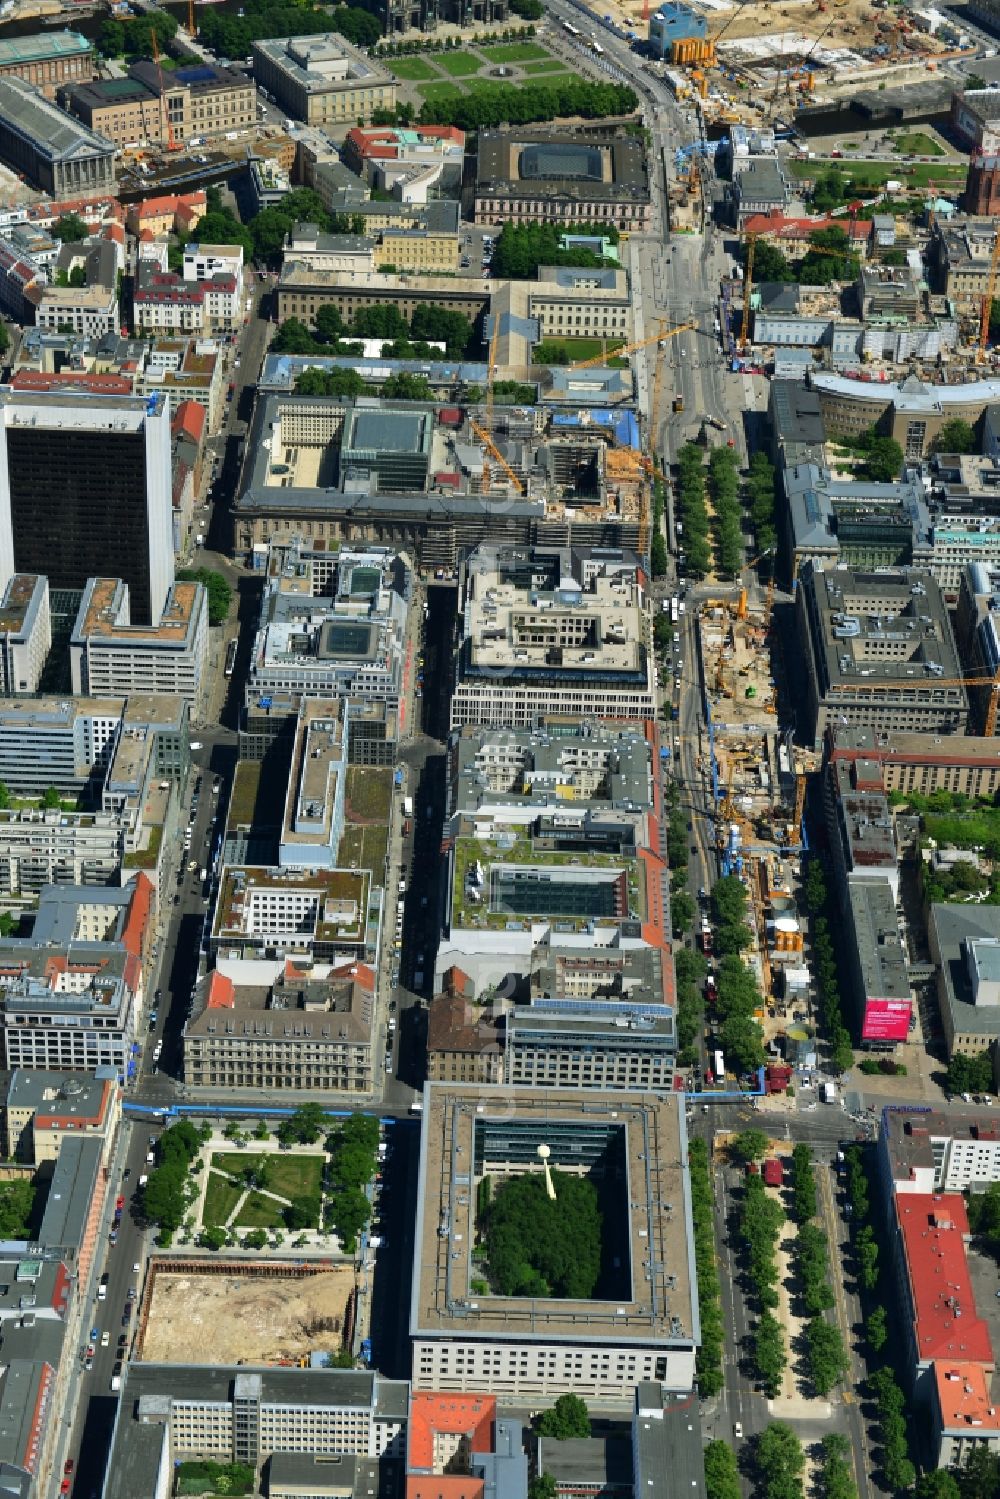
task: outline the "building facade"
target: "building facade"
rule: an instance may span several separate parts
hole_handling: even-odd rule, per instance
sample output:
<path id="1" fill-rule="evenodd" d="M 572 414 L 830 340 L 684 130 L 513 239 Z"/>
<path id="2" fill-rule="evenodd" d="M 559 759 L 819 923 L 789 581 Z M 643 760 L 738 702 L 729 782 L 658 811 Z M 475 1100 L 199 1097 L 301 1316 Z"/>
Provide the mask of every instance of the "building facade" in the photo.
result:
<path id="1" fill-rule="evenodd" d="M 56 198 L 83 198 L 88 196 L 115 195 L 114 143 L 74 120 L 22 79 L 9 75 L 0 79 L 0 158 L 10 167 L 22 174 L 44 193 Z"/>
<path id="2" fill-rule="evenodd" d="M 294 117 L 311 125 L 356 124 L 369 122 L 375 110 L 393 110 L 396 103 L 396 83 L 391 73 L 335 32 L 314 36 L 256 41 L 253 46 L 254 78 Z"/>

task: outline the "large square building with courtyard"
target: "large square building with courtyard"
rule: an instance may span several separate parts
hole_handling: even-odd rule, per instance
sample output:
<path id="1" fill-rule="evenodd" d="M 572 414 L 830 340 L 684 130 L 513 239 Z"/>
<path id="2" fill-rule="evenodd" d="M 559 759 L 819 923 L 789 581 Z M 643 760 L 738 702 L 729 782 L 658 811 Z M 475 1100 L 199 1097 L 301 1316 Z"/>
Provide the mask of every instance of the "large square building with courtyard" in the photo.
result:
<path id="1" fill-rule="evenodd" d="M 432 1082 L 425 1085 L 411 1310 L 412 1377 L 415 1390 L 490 1391 L 500 1399 L 548 1401 L 567 1391 L 604 1404 L 629 1403 L 636 1384 L 655 1379 L 671 1390 L 691 1391 L 700 1336 L 684 1112 L 679 1095 L 593 1093 L 572 1089 L 500 1088 Z M 587 1178 L 596 1185 L 603 1204 L 601 1280 L 591 1298 L 501 1295 L 486 1289 L 481 1211 L 483 1201 L 512 1178 L 546 1170 Z"/>
<path id="2" fill-rule="evenodd" d="M 608 131 L 591 134 L 541 127 L 535 130 L 485 129 L 479 132 L 474 215 L 476 224 L 500 224 L 504 222 L 607 223 L 626 231 L 646 229 L 651 223 L 652 212 L 647 157 L 640 136 Z"/>

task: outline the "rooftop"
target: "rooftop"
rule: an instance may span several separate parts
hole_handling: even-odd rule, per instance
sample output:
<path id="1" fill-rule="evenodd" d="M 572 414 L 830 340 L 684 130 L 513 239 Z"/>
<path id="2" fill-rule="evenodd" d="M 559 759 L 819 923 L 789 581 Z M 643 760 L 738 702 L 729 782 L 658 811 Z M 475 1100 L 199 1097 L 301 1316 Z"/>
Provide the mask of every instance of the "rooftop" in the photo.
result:
<path id="1" fill-rule="evenodd" d="M 1000 909 L 990 905 L 941 903 L 932 905 L 929 922 L 932 950 L 939 954 L 944 1001 L 948 1008 L 951 1028 L 955 1034 L 983 1036 L 985 1044 L 1000 1036 L 1000 1004 L 977 1003 L 967 959 L 969 944 L 1000 942 Z"/>
<path id="2" fill-rule="evenodd" d="M 884 1110 L 881 1128 L 893 1183 L 916 1182 L 919 1173 L 928 1173 L 934 1179 L 941 1164 L 941 1151 L 935 1147 L 945 1141 L 997 1141 L 1000 1137 L 1000 1122 L 989 1108 L 976 1113 L 963 1111 L 955 1113 L 923 1108 Z"/>
<path id="3" fill-rule="evenodd" d="M 71 162 L 75 159 L 88 159 L 95 155 L 112 157 L 116 149 L 112 142 L 74 119 L 25 81 L 13 75 L 0 76 L 0 111 L 7 127 L 29 142 L 33 152 L 53 162 Z"/>
<path id="4" fill-rule="evenodd" d="M 80 33 L 64 29 L 8 38 L 0 40 L 0 68 L 7 68 L 38 61 L 63 58 L 90 53 L 93 49 L 92 43 Z"/>
<path id="5" fill-rule="evenodd" d="M 648 198 L 649 186 L 645 148 L 640 137 L 617 132 L 578 134 L 564 128 L 529 128 L 525 129 L 484 129 L 479 132 L 476 180 L 477 192 L 568 194 L 581 198 L 613 200 Z"/>
<path id="6" fill-rule="evenodd" d="M 495 1090 L 468 1085 L 428 1083 L 424 1091 L 410 1334 L 560 1342 L 585 1340 L 619 1347 L 632 1342 L 689 1345 L 699 1339 L 682 1101 L 674 1096 L 593 1094 L 585 1091 L 520 1088 L 499 1098 Z M 549 1143 L 551 1165 L 579 1171 L 614 1147 L 619 1153 L 629 1220 L 618 1228 L 625 1236 L 631 1292 L 611 1302 L 507 1297 L 473 1292 L 477 1184 L 487 1164 L 502 1168 L 504 1161 L 535 1162 L 538 1143 Z"/>
<path id="7" fill-rule="evenodd" d="M 982 1366 L 978 1363 L 953 1360 L 935 1361 L 933 1372 L 937 1399 L 941 1414 L 941 1425 L 947 1433 L 967 1434 L 971 1440 L 982 1441 L 989 1440 L 988 1433 L 1000 1433 L 1000 1412 L 990 1392 L 990 1383 Z"/>
<path id="8" fill-rule="evenodd" d="M 963 1197 L 958 1194 L 896 1194 L 893 1203 L 905 1257 L 918 1361 L 921 1367 L 936 1359 L 975 1362 L 992 1369 L 993 1355 L 988 1328 L 976 1311 L 965 1246 L 970 1231 Z"/>

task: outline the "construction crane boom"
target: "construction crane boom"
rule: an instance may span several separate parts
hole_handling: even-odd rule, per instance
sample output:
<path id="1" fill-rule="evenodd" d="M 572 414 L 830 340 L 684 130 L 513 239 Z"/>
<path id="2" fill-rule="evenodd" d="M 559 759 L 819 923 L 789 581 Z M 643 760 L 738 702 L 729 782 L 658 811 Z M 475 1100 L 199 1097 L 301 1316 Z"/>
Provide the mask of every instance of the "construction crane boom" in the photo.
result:
<path id="1" fill-rule="evenodd" d="M 165 88 L 157 34 L 155 27 L 151 25 L 150 30 L 152 45 L 153 58 L 157 71 L 160 99 L 162 103 L 165 115 L 167 130 L 167 149 L 172 152 L 179 149 L 180 143 L 175 140 L 174 132 L 169 110 L 169 105 L 165 97 Z"/>
<path id="2" fill-rule="evenodd" d="M 503 470 L 519 494 L 523 494 L 524 487 L 520 480 L 498 448 L 491 434 L 486 430 L 470 416 L 469 425 L 489 455 Z M 489 468 L 484 462 L 484 487 L 488 487 L 489 481 Z"/>
<path id="3" fill-rule="evenodd" d="M 978 351 L 980 360 L 984 357 L 988 341 L 990 321 L 993 301 L 996 293 L 998 274 L 1000 270 L 1000 228 L 995 234 L 986 291 L 982 303 Z"/>
<path id="4" fill-rule="evenodd" d="M 188 27 L 189 35 L 194 39 L 197 35 L 197 28 L 195 16 L 194 0 L 188 0 Z"/>
<path id="5" fill-rule="evenodd" d="M 741 353 L 745 352 L 749 342 L 749 325 L 752 285 L 753 285 L 753 268 L 756 240 L 756 234 L 747 234 L 746 238 L 747 252 L 743 286 L 743 307 L 739 346 Z"/>
<path id="6" fill-rule="evenodd" d="M 619 358 L 626 357 L 661 340 L 671 338 L 677 334 L 698 328 L 698 324 L 692 320 L 663 331 L 662 326 L 660 331 L 639 341 L 610 350 L 606 353 L 572 364 L 568 368 L 572 370 L 580 370 L 602 365 L 610 358 Z"/>

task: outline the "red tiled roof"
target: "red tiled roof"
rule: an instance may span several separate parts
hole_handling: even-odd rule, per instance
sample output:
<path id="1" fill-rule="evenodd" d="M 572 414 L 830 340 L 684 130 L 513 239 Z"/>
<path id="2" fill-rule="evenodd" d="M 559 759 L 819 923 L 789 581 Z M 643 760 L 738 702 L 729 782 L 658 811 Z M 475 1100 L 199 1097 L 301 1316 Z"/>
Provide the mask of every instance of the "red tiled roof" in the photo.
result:
<path id="1" fill-rule="evenodd" d="M 1000 1410 L 993 1404 L 987 1376 L 980 1364 L 943 1360 L 934 1363 L 933 1373 L 942 1426 L 946 1430 L 968 1431 L 970 1437 L 984 1440 L 988 1432 L 1000 1430 Z"/>
<path id="2" fill-rule="evenodd" d="M 434 1436 L 439 1433 L 468 1438 L 469 1451 L 475 1453 L 492 1453 L 496 1403 L 495 1397 L 488 1395 L 441 1394 L 430 1392 L 415 1392 L 411 1395 L 408 1429 L 407 1470 L 431 1473 L 434 1466 Z"/>
<path id="3" fill-rule="evenodd" d="M 172 431 L 175 436 L 182 432 L 198 445 L 202 441 L 206 420 L 206 409 L 196 401 L 184 400 L 178 406 L 172 422 Z"/>
<path id="4" fill-rule="evenodd" d="M 206 1007 L 210 1009 L 235 1008 L 235 987 L 233 981 L 216 970 L 213 970 L 207 993 Z"/>
<path id="5" fill-rule="evenodd" d="M 330 975 L 331 979 L 343 980 L 352 979 L 363 989 L 373 993 L 375 988 L 375 975 L 373 970 L 370 966 L 360 963 L 350 963 L 331 969 Z"/>
<path id="6" fill-rule="evenodd" d="M 148 876 L 140 872 L 134 881 L 132 898 L 129 903 L 125 925 L 122 934 L 122 944 L 131 955 L 138 958 L 142 953 L 143 940 L 153 907 L 154 887 Z"/>
<path id="7" fill-rule="evenodd" d="M 810 234 L 819 230 L 835 227 L 843 228 L 849 239 L 857 241 L 867 239 L 871 232 L 872 221 L 839 216 L 800 217 L 786 216 L 776 209 L 768 212 L 750 216 L 744 225 L 744 234 L 770 234 L 782 238 L 807 241 Z"/>
<path id="8" fill-rule="evenodd" d="M 992 1347 L 987 1325 L 976 1312 L 965 1246 L 969 1228 L 964 1201 L 958 1193 L 942 1194 L 897 1194 L 893 1200 L 902 1241 L 914 1315 L 914 1336 L 921 1366 L 935 1359 L 955 1359 L 993 1367 Z"/>
<path id="9" fill-rule="evenodd" d="M 68 371 L 60 373 L 45 372 L 25 369 L 16 372 L 11 380 L 12 388 L 31 391 L 45 391 L 71 388 L 101 395 L 129 395 L 133 389 L 133 380 L 118 374 L 102 374 Z"/>
<path id="10" fill-rule="evenodd" d="M 405 1499 L 483 1499 L 485 1488 L 484 1479 L 470 1475 L 408 1474 L 406 1480 Z"/>

